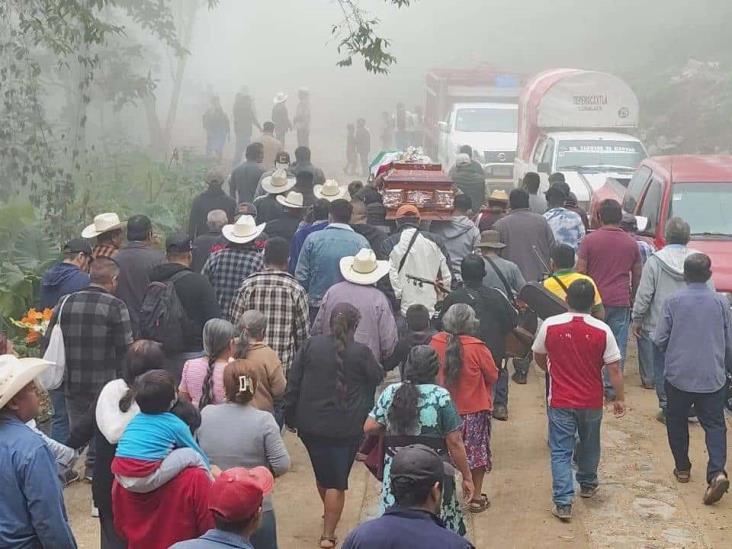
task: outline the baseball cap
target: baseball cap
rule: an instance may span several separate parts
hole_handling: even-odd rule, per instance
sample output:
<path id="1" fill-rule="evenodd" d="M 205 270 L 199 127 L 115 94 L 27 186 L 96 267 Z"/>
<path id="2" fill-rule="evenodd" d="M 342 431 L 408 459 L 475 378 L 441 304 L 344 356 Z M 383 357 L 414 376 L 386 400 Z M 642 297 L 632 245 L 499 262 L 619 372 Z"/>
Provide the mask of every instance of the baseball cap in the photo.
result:
<path id="1" fill-rule="evenodd" d="M 263 498 L 271 492 L 274 486 L 274 479 L 271 472 L 265 467 L 259 466 L 251 469 L 240 467 L 229 469 L 221 473 L 212 484 L 209 494 L 209 510 L 216 513 L 223 519 L 230 522 L 242 521 L 253 517 L 262 504 Z"/>
<path id="2" fill-rule="evenodd" d="M 289 165 L 290 163 L 290 157 L 289 153 L 285 151 L 280 151 L 277 155 L 275 159 L 275 164 L 285 164 Z"/>
<path id="3" fill-rule="evenodd" d="M 395 217 L 398 219 L 406 217 L 415 217 L 420 218 L 420 213 L 416 206 L 410 204 L 401 206 L 397 209 Z"/>
<path id="4" fill-rule="evenodd" d="M 444 467 L 442 458 L 433 449 L 421 444 L 416 444 L 403 447 L 396 452 L 392 462 L 390 475 L 392 481 L 396 479 L 408 479 L 416 482 L 425 481 L 442 481 L 444 477 Z"/>
<path id="5" fill-rule="evenodd" d="M 74 238 L 66 243 L 63 249 L 63 253 L 83 253 L 90 256 L 92 255 L 92 247 L 86 239 L 82 238 Z"/>
<path id="6" fill-rule="evenodd" d="M 193 248 L 191 241 L 188 235 L 183 233 L 173 233 L 166 238 L 166 252 L 183 253 L 190 252 Z"/>

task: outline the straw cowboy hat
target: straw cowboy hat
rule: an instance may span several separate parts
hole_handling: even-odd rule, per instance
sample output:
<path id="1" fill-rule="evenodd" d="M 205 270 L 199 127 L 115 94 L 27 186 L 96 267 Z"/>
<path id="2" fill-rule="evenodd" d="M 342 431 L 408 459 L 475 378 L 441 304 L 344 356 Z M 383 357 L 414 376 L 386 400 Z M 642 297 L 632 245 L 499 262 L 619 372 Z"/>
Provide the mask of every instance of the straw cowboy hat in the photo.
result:
<path id="1" fill-rule="evenodd" d="M 273 100 L 274 105 L 286 102 L 288 98 L 288 95 L 283 92 L 278 92 L 275 96 Z"/>
<path id="2" fill-rule="evenodd" d="M 263 178 L 261 185 L 264 191 L 270 194 L 280 194 L 288 191 L 294 187 L 296 182 L 295 178 L 289 178 L 285 169 L 277 169 L 269 176 Z"/>
<path id="3" fill-rule="evenodd" d="M 236 244 L 244 244 L 252 241 L 260 235 L 264 229 L 266 224 L 256 225 L 255 219 L 249 215 L 243 215 L 233 224 L 225 225 L 222 230 L 223 236 L 229 241 Z"/>
<path id="4" fill-rule="evenodd" d="M 304 201 L 303 196 L 300 192 L 291 191 L 285 195 L 276 195 L 276 201 L 283 206 L 287 208 L 298 209 L 302 209 L 304 206 Z"/>
<path id="5" fill-rule="evenodd" d="M 389 272 L 390 265 L 388 261 L 378 261 L 373 250 L 363 248 L 354 256 L 343 257 L 340 261 L 340 271 L 345 280 L 360 285 L 371 285 L 377 282 Z"/>
<path id="6" fill-rule="evenodd" d="M 24 358 L 20 359 L 13 355 L 8 354 L 0 356 L 0 410 L 30 382 L 47 368 L 51 363 L 42 359 L 36 358 Z"/>
<path id="7" fill-rule="evenodd" d="M 319 199 L 324 199 L 331 202 L 337 199 L 344 199 L 348 200 L 349 198 L 347 189 L 340 186 L 337 181 L 333 179 L 329 179 L 322 185 L 316 185 L 313 190 L 315 197 Z"/>
<path id="8" fill-rule="evenodd" d="M 489 195 L 488 200 L 490 202 L 503 202 L 508 203 L 509 197 L 505 190 L 499 190 L 495 190 Z"/>
<path id="9" fill-rule="evenodd" d="M 104 233 L 122 228 L 124 224 L 116 213 L 104 213 L 96 216 L 95 215 L 94 222 L 82 231 L 81 236 L 88 239 L 94 238 Z"/>
<path id="10" fill-rule="evenodd" d="M 480 242 L 476 244 L 476 248 L 483 248 L 502 249 L 507 246 L 501 242 L 499 232 L 494 230 L 487 230 L 480 233 Z"/>

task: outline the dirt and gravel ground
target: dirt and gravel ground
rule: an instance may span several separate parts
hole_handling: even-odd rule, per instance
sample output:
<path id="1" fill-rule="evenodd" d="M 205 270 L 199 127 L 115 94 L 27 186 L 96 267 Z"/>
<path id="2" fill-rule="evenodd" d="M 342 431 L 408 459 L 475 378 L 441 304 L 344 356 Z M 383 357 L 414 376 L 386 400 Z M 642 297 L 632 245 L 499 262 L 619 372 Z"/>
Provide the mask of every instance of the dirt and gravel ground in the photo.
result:
<path id="1" fill-rule="evenodd" d="M 672 547 L 695 548 L 722 548 L 732 546 L 732 495 L 728 494 L 719 504 L 709 507 L 702 505 L 706 459 L 702 429 L 696 423 L 690 426 L 693 469 L 691 483 L 684 485 L 677 484 L 672 476 L 673 463 L 667 444 L 664 426 L 655 420 L 656 402 L 655 392 L 641 389 L 632 356 L 626 378 L 628 415 L 618 420 L 607 412 L 603 425 L 603 453 L 600 467 L 601 487 L 595 499 L 576 501 L 573 522 L 562 524 L 551 516 L 551 482 L 546 434 L 543 376 L 533 371 L 526 386 L 510 385 L 510 422 L 495 422 L 493 440 L 494 470 L 488 478 L 486 489 L 493 503 L 488 511 L 471 517 L 470 538 L 477 547 L 555 548 L 620 547 L 656 549 Z M 275 494 L 279 544 L 284 549 L 315 548 L 320 534 L 322 509 L 319 503 L 307 455 L 296 437 L 288 433 L 286 440 L 293 458 L 293 470 L 278 482 Z M 351 475 L 351 484 L 338 534 L 341 539 L 358 523 L 376 514 L 379 486 L 361 465 L 356 464 Z M 65 496 L 73 528 L 81 548 L 98 548 L 98 528 L 96 520 L 90 517 L 90 489 L 87 483 L 78 483 L 67 488 Z"/>

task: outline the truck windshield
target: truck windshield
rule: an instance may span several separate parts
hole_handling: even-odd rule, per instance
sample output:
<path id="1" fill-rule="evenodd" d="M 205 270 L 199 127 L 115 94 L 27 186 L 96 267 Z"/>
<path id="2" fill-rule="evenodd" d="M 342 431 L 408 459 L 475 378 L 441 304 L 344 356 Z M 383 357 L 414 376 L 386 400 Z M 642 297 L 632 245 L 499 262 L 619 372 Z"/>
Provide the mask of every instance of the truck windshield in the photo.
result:
<path id="1" fill-rule="evenodd" d="M 692 235 L 696 237 L 732 237 L 732 182 L 701 182 L 699 183 L 678 183 L 673 185 L 673 189 L 669 216 L 678 216 L 689 223 Z"/>
<path id="2" fill-rule="evenodd" d="M 562 169 L 576 169 L 580 167 L 588 169 L 597 168 L 604 169 L 635 170 L 639 163 L 647 156 L 639 142 L 627 141 L 597 140 L 564 140 L 559 142 L 558 146 L 556 171 L 562 171 Z"/>
<path id="3" fill-rule="evenodd" d="M 457 110 L 455 127 L 456 131 L 465 132 L 484 132 L 517 133 L 517 109 L 470 108 L 462 108 Z"/>

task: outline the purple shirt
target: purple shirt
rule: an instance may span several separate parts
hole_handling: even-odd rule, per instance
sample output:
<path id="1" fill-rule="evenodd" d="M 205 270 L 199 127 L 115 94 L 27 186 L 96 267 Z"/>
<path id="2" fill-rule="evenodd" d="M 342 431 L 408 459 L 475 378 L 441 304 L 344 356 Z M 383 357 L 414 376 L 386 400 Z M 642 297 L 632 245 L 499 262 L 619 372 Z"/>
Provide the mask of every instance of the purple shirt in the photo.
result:
<path id="1" fill-rule="evenodd" d="M 382 292 L 373 286 L 360 285 L 344 281 L 334 285 L 326 292 L 311 331 L 311 335 L 330 335 L 330 317 L 334 307 L 339 303 L 346 302 L 351 304 L 358 309 L 361 314 L 361 318 L 354 336 L 355 341 L 367 346 L 380 362 L 389 357 L 393 352 L 398 339 L 396 323 L 388 300 Z"/>
<path id="2" fill-rule="evenodd" d="M 611 227 L 605 226 L 585 236 L 579 248 L 578 257 L 586 261 L 586 273 L 595 281 L 605 307 L 629 307 L 631 303 L 631 272 L 635 264 L 642 260 L 636 240 L 618 227 Z"/>

